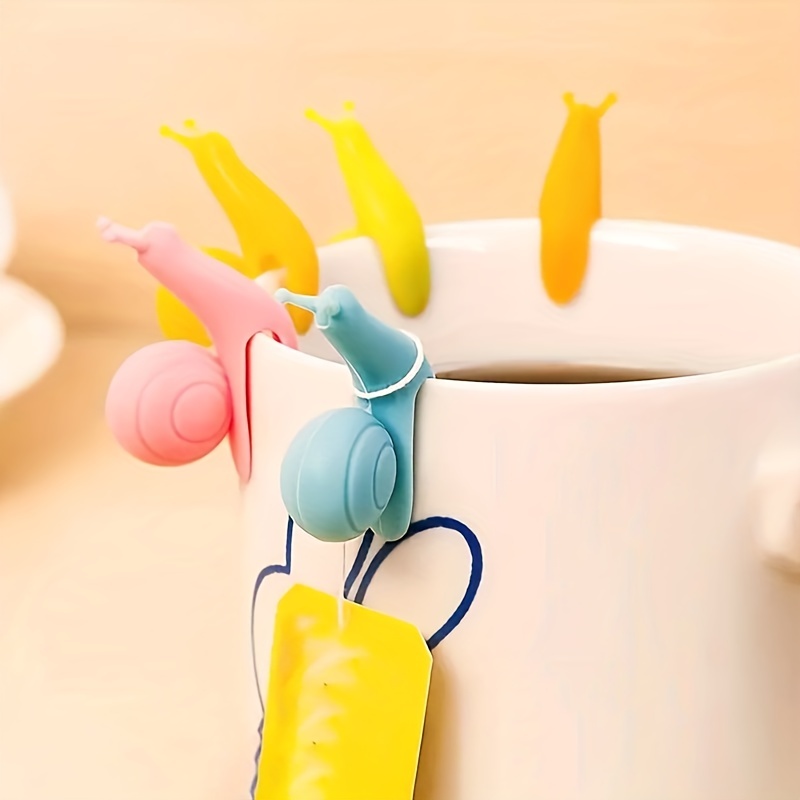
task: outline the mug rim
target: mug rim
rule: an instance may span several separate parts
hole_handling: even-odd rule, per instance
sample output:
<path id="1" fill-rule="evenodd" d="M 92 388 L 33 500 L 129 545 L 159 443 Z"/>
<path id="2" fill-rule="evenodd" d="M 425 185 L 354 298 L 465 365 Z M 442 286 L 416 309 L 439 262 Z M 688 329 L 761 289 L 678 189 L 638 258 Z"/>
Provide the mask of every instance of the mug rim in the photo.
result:
<path id="1" fill-rule="evenodd" d="M 430 390 L 457 393 L 473 392 L 515 394 L 586 395 L 590 393 L 600 394 L 657 391 L 667 389 L 683 389 L 767 378 L 772 375 L 800 370 L 800 352 L 744 366 L 690 374 L 632 380 L 601 381 L 565 383 L 531 383 L 453 379 L 434 377 L 425 381 L 426 392 Z M 300 367 L 310 367 L 319 372 L 350 374 L 344 364 L 284 346 L 269 336 L 262 336 L 262 340 L 275 356 L 291 361 L 295 359 Z"/>
<path id="2" fill-rule="evenodd" d="M 565 383 L 524 383 L 438 378 L 434 381 L 439 389 L 447 391 L 518 392 L 559 393 L 628 391 L 704 385 L 710 381 L 741 380 L 760 377 L 765 372 L 791 370 L 800 365 L 800 350 L 740 365 L 637 380 L 601 381 Z M 641 238 L 638 244 L 658 249 L 658 237 L 663 235 L 662 249 L 676 249 L 665 245 L 667 238 L 686 237 L 700 238 L 709 243 L 740 244 L 769 251 L 775 256 L 797 261 L 800 268 L 800 247 L 750 234 L 698 225 L 632 218 L 603 218 L 593 227 L 593 235 L 613 242 L 615 236 L 623 235 L 634 245 L 637 237 L 652 237 L 651 241 Z M 435 248 L 437 237 L 444 238 L 451 234 L 461 236 L 468 240 L 470 234 L 478 234 L 483 230 L 490 229 L 539 227 L 539 219 L 535 217 L 509 217 L 501 216 L 435 222 L 424 226 L 429 246 Z M 356 238 L 319 246 L 320 263 L 324 263 L 326 254 L 340 254 L 353 246 L 353 242 L 367 237 Z M 346 368 L 319 356 L 299 350 L 293 355 L 331 366 Z M 585 367 L 600 366 L 590 361 L 557 360 L 553 363 Z M 434 371 L 445 366 L 431 361 Z M 482 362 L 476 360 L 473 366 L 483 366 Z"/>

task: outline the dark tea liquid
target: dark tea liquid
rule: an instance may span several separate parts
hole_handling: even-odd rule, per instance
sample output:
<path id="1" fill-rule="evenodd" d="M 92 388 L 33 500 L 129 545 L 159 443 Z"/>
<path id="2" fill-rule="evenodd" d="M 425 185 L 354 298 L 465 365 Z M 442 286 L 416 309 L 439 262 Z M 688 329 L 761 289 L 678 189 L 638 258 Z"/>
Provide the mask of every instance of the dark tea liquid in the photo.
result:
<path id="1" fill-rule="evenodd" d="M 583 384 L 640 381 L 678 377 L 678 373 L 667 373 L 632 367 L 613 367 L 609 366 L 530 362 L 508 362 L 487 364 L 441 370 L 437 372 L 437 378 L 441 379 L 480 382 L 522 384 Z"/>

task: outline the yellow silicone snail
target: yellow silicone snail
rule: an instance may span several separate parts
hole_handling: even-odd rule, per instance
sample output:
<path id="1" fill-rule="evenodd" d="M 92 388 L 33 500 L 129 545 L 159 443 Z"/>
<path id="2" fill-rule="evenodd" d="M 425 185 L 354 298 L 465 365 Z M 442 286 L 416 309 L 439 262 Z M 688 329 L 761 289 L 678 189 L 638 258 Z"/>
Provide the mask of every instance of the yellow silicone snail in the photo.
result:
<path id="1" fill-rule="evenodd" d="M 306 112 L 307 117 L 321 126 L 331 135 L 340 167 L 343 173 L 356 217 L 356 228 L 338 239 L 361 235 L 372 239 L 379 250 L 389 290 L 398 309 L 406 316 L 413 317 L 422 313 L 427 306 L 431 285 L 429 257 L 422 220 L 408 193 L 375 147 L 361 123 L 355 119 L 353 102 L 344 103 L 345 116 L 337 120 L 327 119 L 311 109 Z"/>
<path id="2" fill-rule="evenodd" d="M 271 269 L 282 268 L 286 270 L 283 287 L 300 294 L 316 294 L 319 289 L 319 266 L 317 250 L 306 228 L 291 208 L 241 161 L 229 140 L 218 132 L 200 132 L 192 120 L 184 122 L 184 132 L 178 132 L 166 126 L 161 129 L 162 134 L 184 145 L 189 151 L 208 186 L 219 202 L 235 231 L 242 253 L 241 257 L 216 250 L 207 252 L 215 258 L 235 267 L 249 277 L 254 278 Z M 314 318 L 306 309 L 291 308 L 289 312 L 299 334 L 307 332 Z M 175 306 L 162 298 L 161 307 L 172 313 Z"/>

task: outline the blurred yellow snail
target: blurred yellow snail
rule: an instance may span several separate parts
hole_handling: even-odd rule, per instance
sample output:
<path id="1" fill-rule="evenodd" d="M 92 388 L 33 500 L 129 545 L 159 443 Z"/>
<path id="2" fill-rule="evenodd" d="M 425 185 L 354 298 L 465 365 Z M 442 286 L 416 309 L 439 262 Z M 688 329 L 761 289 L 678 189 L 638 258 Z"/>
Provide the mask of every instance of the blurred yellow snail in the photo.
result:
<path id="1" fill-rule="evenodd" d="M 345 116 L 337 120 L 328 119 L 313 110 L 307 110 L 306 116 L 324 128 L 332 137 L 336 153 L 356 215 L 356 228 L 336 238 L 339 240 L 361 235 L 372 239 L 379 250 L 389 290 L 398 309 L 407 316 L 413 317 L 422 313 L 427 305 L 431 289 L 430 262 L 422 220 L 412 200 L 399 180 L 376 149 L 361 123 L 355 119 L 353 102 L 344 103 Z"/>
<path id="2" fill-rule="evenodd" d="M 540 202 L 541 240 L 541 276 L 546 292 L 553 302 L 563 305 L 574 299 L 581 289 L 588 265 L 591 229 L 601 216 L 601 153 L 599 123 L 603 115 L 616 101 L 616 95 L 611 94 L 597 107 L 576 103 L 572 93 L 564 95 L 569 114 L 546 176 Z"/>
<path id="3" fill-rule="evenodd" d="M 233 227 L 241 248 L 241 257 L 221 251 L 210 251 L 210 255 L 254 278 L 271 269 L 286 268 L 283 284 L 288 290 L 303 294 L 316 294 L 319 288 L 319 265 L 316 247 L 304 225 L 291 208 L 241 161 L 229 140 L 219 132 L 200 132 L 193 120 L 185 121 L 183 133 L 164 126 L 161 134 L 180 143 L 188 149 L 206 183 L 219 202 Z M 304 309 L 291 308 L 289 312 L 298 332 L 305 333 L 311 325 L 312 315 Z M 168 323 L 167 328 L 188 327 L 185 320 Z M 175 307 L 162 300 L 162 309 L 174 311 Z"/>

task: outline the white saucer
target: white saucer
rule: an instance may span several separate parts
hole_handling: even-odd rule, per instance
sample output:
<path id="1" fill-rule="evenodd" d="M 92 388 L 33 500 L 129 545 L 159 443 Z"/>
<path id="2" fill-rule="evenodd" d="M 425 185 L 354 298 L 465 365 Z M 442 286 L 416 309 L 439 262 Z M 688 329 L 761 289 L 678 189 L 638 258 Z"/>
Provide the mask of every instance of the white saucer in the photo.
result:
<path id="1" fill-rule="evenodd" d="M 0 405 L 26 390 L 45 374 L 57 359 L 63 346 L 64 334 L 62 321 L 54 306 L 47 300 L 18 280 L 0 275 Z"/>
<path id="2" fill-rule="evenodd" d="M 15 244 L 15 226 L 9 196 L 2 186 L 0 186 L 0 272 L 4 269 L 12 254 Z"/>

